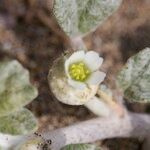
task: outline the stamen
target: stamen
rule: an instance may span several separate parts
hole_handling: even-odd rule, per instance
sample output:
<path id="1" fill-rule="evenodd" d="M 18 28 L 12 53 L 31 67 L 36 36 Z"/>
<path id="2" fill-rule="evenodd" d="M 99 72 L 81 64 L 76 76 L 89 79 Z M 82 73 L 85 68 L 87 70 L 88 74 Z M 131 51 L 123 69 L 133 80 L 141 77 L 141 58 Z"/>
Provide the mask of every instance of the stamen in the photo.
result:
<path id="1" fill-rule="evenodd" d="M 82 82 L 86 80 L 90 74 L 90 71 L 86 65 L 82 62 L 76 62 L 78 63 L 74 63 L 69 66 L 69 73 L 72 79 L 76 80 L 77 81 L 81 81 Z"/>

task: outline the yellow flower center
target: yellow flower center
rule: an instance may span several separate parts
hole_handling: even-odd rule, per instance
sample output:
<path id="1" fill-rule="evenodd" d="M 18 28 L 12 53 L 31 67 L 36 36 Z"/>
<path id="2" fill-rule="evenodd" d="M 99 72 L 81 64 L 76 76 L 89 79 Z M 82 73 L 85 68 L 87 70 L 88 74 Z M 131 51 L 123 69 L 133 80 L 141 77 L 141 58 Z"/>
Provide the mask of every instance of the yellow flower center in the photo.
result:
<path id="1" fill-rule="evenodd" d="M 86 65 L 82 62 L 76 62 L 78 63 L 74 63 L 69 66 L 69 73 L 72 79 L 76 80 L 77 81 L 81 81 L 82 82 L 86 80 L 90 74 L 90 71 Z"/>

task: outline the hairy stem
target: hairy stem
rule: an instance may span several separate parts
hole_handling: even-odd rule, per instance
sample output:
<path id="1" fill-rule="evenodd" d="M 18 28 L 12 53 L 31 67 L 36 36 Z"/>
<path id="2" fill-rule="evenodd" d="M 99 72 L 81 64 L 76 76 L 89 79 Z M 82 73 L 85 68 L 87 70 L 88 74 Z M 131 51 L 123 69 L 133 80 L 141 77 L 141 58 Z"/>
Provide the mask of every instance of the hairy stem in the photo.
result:
<path id="1" fill-rule="evenodd" d="M 81 36 L 78 36 L 71 39 L 71 45 L 74 50 L 87 50 L 86 46 Z"/>
<path id="2" fill-rule="evenodd" d="M 50 140 L 52 141 L 51 148 L 54 150 L 58 150 L 62 147 L 68 144 L 75 143 L 84 143 L 93 142 L 99 140 L 107 139 L 117 137 L 136 137 L 145 139 L 146 138 L 150 135 L 150 116 L 144 114 L 130 113 L 126 113 L 123 118 L 116 116 L 112 116 L 105 118 L 99 118 L 93 119 L 86 121 L 73 125 L 63 128 L 52 131 L 46 132 L 48 133 L 43 133 L 42 135 L 46 140 Z"/>
<path id="3" fill-rule="evenodd" d="M 116 112 L 119 116 L 123 116 L 124 114 L 124 108 L 122 106 L 112 99 L 112 97 L 108 95 L 108 94 L 103 91 L 99 89 L 98 88 L 97 94 L 101 97 L 99 98 L 103 98 L 101 99 L 103 100 Z"/>

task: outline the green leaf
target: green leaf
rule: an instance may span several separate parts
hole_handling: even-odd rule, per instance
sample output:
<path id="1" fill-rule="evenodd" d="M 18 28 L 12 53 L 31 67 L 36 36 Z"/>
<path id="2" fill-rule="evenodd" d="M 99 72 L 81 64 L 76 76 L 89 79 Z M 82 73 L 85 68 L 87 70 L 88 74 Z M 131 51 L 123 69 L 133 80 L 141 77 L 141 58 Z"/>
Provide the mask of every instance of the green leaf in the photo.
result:
<path id="1" fill-rule="evenodd" d="M 126 65 L 119 74 L 118 78 L 118 82 L 119 86 L 123 89 L 124 95 L 128 100 L 138 102 L 150 102 L 150 48 L 147 48 L 145 49 L 129 59 Z"/>
<path id="2" fill-rule="evenodd" d="M 24 69 L 20 63 L 14 60 L 13 61 L 5 62 L 1 62 L 0 65 L 0 116 L 8 115 L 14 111 L 18 110 L 22 107 L 26 105 L 34 99 L 37 95 L 38 94 L 37 89 L 33 86 L 31 84 L 29 80 L 29 72 L 25 69 Z"/>
<path id="3" fill-rule="evenodd" d="M 33 115 L 30 111 L 24 108 L 20 110 L 15 112 L 12 114 L 8 116 L 6 116 L 0 117 L 0 133 L 14 135 L 23 135 L 31 133 L 36 131 L 37 129 L 37 121 Z"/>
<path id="4" fill-rule="evenodd" d="M 62 150 L 99 150 L 101 149 L 96 146 L 91 144 L 71 144 L 69 145 L 68 145 L 61 149 Z"/>
<path id="5" fill-rule="evenodd" d="M 115 0 L 55 0 L 54 7 L 54 13 L 59 23 L 65 32 L 70 36 L 75 36 L 81 33 L 85 33 L 88 32 L 94 28 L 96 28 L 97 25 L 101 23 L 116 10 L 119 5 L 121 1 L 122 0 L 113 1 Z"/>

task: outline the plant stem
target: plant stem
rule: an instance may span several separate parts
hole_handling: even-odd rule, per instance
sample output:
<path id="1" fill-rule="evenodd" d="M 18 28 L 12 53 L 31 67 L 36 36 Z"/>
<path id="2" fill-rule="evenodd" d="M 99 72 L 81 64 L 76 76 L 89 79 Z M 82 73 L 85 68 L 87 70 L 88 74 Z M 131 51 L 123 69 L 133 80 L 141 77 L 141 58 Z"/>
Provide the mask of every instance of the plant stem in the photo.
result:
<path id="1" fill-rule="evenodd" d="M 98 89 L 97 93 L 100 97 L 100 98 L 106 102 L 119 116 L 123 116 L 125 112 L 124 113 L 124 108 L 115 101 L 113 100 L 111 96 L 110 96 L 106 93 L 103 91 L 99 89 Z"/>
<path id="2" fill-rule="evenodd" d="M 107 117 L 103 118 L 99 118 L 93 119 L 86 121 L 73 125 L 67 127 L 44 133 L 41 135 L 47 140 L 51 140 L 52 142 L 51 146 L 52 150 L 58 150 L 62 147 L 69 144 L 74 143 L 86 143 L 93 142 L 99 140 L 121 137 L 125 138 L 128 137 L 147 138 L 150 134 L 150 116 L 145 114 L 129 113 L 129 112 L 124 115 L 124 117 L 114 116 Z"/>
<path id="3" fill-rule="evenodd" d="M 87 50 L 86 46 L 81 36 L 78 36 L 73 38 L 72 37 L 71 42 L 72 47 L 75 51 L 78 50 Z"/>

